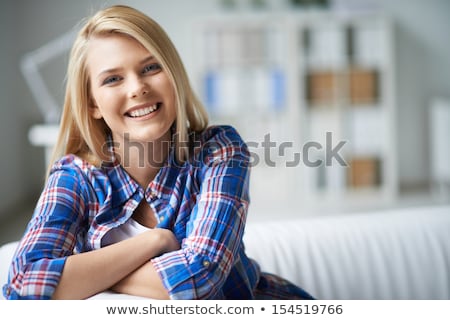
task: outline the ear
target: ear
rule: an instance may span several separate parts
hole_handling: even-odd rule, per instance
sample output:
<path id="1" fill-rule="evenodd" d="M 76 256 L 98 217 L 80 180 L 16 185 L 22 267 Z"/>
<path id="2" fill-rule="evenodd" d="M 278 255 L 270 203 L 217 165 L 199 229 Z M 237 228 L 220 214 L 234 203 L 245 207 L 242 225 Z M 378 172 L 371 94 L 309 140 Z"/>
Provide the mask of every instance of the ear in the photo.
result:
<path id="1" fill-rule="evenodd" d="M 89 106 L 89 112 L 91 116 L 95 119 L 102 119 L 103 117 L 100 111 L 100 110 L 97 105 L 93 99 L 90 99 Z"/>

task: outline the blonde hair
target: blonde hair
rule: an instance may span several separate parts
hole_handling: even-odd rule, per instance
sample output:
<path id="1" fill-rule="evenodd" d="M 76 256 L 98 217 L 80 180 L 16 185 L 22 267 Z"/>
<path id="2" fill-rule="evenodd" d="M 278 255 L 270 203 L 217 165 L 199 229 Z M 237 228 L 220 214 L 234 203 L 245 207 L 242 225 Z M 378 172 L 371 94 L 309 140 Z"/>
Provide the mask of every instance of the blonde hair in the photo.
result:
<path id="1" fill-rule="evenodd" d="M 208 123 L 208 117 L 203 105 L 196 96 L 192 89 L 182 61 L 175 47 L 164 30 L 151 18 L 139 11 L 130 7 L 121 5 L 115 5 L 99 11 L 88 20 L 79 32 L 71 50 L 68 64 L 66 90 L 60 125 L 60 130 L 47 173 L 47 177 L 54 162 L 65 154 L 74 154 L 99 167 L 103 161 L 111 161 L 110 156 L 105 147 L 109 129 L 103 119 L 94 119 L 88 110 L 91 98 L 89 84 L 89 77 L 86 62 L 89 41 L 94 37 L 105 36 L 113 34 L 127 35 L 133 38 L 146 48 L 162 66 L 173 85 L 176 97 L 176 108 L 175 145 L 176 159 L 181 162 L 187 161 L 189 155 L 188 138 L 190 132 L 200 132 L 205 129 Z"/>

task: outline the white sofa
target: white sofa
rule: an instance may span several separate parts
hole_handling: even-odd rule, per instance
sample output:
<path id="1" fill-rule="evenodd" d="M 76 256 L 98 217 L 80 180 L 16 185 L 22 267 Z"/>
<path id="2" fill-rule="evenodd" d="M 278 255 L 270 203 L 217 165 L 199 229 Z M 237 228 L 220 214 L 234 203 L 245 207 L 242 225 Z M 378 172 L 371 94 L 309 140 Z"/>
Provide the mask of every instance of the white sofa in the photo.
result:
<path id="1" fill-rule="evenodd" d="M 450 206 L 432 206 L 388 211 L 284 220 L 265 221 L 248 223 L 245 235 L 245 241 L 248 254 L 260 262 L 263 270 L 279 274 L 300 285 L 318 299 L 450 299 Z M 17 243 L 9 243 L 0 248 L 0 284 L 6 281 L 8 265 Z M 111 295 L 100 295 L 95 298 L 111 298 Z M 131 298 L 123 295 L 120 298 Z"/>

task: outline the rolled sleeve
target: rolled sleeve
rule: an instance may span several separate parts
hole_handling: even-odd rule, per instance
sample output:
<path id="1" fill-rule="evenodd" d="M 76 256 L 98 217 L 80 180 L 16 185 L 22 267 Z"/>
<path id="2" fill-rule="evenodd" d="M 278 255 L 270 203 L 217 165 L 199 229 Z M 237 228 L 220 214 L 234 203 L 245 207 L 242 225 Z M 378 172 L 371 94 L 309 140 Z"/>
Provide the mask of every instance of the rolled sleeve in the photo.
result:
<path id="1" fill-rule="evenodd" d="M 249 156 L 248 149 L 234 129 L 228 127 L 217 132 L 213 137 L 205 143 L 201 153 L 202 163 L 198 176 L 200 188 L 196 203 L 191 212 L 189 220 L 186 226 L 186 237 L 182 243 L 182 248 L 178 251 L 167 253 L 152 260 L 154 266 L 159 273 L 172 299 L 221 299 L 223 294 L 222 288 L 234 264 L 242 244 L 242 239 L 249 201 L 248 189 L 249 173 Z"/>
<path id="2" fill-rule="evenodd" d="M 8 282 L 2 290 L 7 299 L 50 299 L 59 281 L 67 257 L 73 253 L 76 242 L 76 238 L 83 215 L 85 199 L 83 197 L 83 187 L 80 181 L 80 174 L 74 170 L 60 168 L 50 175 L 46 186 L 38 201 L 33 217 L 28 225 L 27 230 L 18 247 L 12 261 L 8 276 Z"/>

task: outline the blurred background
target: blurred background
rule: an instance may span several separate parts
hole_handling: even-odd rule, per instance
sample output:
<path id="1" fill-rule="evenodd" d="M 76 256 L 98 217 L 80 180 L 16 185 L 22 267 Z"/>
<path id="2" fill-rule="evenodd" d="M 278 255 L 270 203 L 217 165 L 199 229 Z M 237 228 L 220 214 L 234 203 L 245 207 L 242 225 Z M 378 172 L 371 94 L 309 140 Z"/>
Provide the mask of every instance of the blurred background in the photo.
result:
<path id="1" fill-rule="evenodd" d="M 1 0 L 1 20 L 0 127 L 2 156 L 0 160 L 0 244 L 20 238 L 43 186 L 47 152 L 51 145 L 63 99 L 67 52 L 80 20 L 101 8 L 116 3 L 131 5 L 147 13 L 163 26 L 180 52 L 195 89 L 208 108 L 212 122 L 233 124 L 249 144 L 253 161 L 251 189 L 252 203 L 249 220 L 368 211 L 396 207 L 409 207 L 450 202 L 450 131 L 450 43 L 447 38 L 450 31 L 450 1 L 446 0 L 327 0 L 212 0 L 118 1 Z"/>

